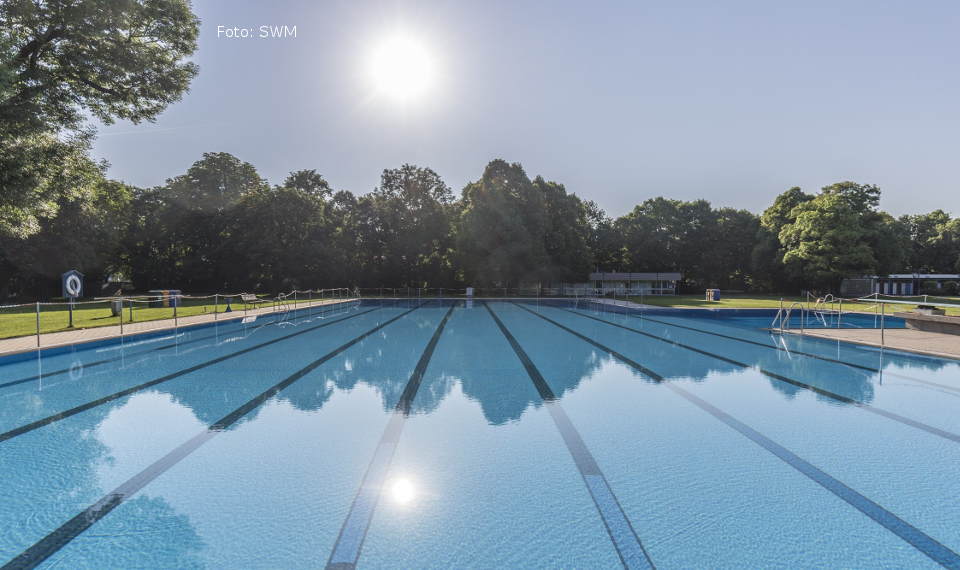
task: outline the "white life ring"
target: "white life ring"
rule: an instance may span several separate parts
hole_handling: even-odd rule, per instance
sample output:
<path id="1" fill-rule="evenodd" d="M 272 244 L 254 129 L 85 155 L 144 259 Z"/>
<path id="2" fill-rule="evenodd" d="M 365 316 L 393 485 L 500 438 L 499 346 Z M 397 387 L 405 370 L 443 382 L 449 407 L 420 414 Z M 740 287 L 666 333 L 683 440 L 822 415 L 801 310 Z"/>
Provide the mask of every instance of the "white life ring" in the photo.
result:
<path id="1" fill-rule="evenodd" d="M 73 274 L 67 277 L 64 285 L 65 291 L 69 297 L 79 297 L 82 289 L 82 283 L 80 279 L 77 275 Z"/>

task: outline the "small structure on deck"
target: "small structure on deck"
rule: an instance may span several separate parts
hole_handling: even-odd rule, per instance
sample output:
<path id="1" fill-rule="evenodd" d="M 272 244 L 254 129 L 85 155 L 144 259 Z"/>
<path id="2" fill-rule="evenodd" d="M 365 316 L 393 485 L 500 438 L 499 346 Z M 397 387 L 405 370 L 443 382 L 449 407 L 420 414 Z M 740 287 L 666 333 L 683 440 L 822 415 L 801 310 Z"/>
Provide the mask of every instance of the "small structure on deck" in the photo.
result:
<path id="1" fill-rule="evenodd" d="M 921 305 L 912 311 L 894 313 L 894 316 L 903 318 L 908 329 L 945 334 L 960 335 L 960 316 L 948 316 L 943 308 Z"/>

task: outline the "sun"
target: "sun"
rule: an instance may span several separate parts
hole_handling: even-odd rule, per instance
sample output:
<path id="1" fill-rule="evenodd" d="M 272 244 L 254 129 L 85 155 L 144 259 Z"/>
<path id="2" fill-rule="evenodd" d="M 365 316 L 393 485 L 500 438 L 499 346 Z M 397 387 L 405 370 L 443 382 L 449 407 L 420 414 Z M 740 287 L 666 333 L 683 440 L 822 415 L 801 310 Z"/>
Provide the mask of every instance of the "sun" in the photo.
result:
<path id="1" fill-rule="evenodd" d="M 370 56 L 369 69 L 370 78 L 378 94 L 399 102 L 409 103 L 422 99 L 434 82 L 435 62 L 429 51 L 422 42 L 411 36 L 402 34 L 396 34 L 382 39 L 373 49 Z"/>

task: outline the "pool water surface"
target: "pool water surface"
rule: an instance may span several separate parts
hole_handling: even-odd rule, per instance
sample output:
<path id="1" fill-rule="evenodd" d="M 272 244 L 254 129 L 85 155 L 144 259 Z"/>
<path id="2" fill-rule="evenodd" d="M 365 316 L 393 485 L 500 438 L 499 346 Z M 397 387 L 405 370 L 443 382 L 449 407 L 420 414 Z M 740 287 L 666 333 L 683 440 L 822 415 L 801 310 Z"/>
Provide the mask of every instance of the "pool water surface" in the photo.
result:
<path id="1" fill-rule="evenodd" d="M 433 567 L 741 568 L 746 567 L 960 567 L 960 362 L 768 331 L 771 315 L 688 311 L 615 312 L 595 304 L 552 301 L 364 300 L 322 310 L 315 308 L 107 343 L 0 358 L 0 559 L 8 567 L 130 568 Z M 867 316 L 850 318 L 851 326 L 870 326 Z"/>

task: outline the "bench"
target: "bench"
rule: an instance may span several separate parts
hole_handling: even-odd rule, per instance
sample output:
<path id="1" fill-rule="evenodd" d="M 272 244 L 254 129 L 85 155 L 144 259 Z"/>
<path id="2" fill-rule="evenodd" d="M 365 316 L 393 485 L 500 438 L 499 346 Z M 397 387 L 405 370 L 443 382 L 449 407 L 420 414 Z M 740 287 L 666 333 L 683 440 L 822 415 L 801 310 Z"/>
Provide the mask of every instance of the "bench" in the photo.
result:
<path id="1" fill-rule="evenodd" d="M 255 294 L 249 293 L 244 293 L 240 295 L 241 301 L 245 304 L 252 304 L 254 305 L 262 303 L 266 303 L 269 301 L 262 299 L 258 298 Z"/>

